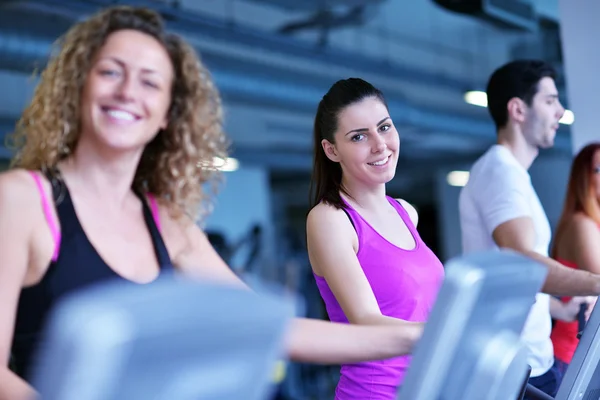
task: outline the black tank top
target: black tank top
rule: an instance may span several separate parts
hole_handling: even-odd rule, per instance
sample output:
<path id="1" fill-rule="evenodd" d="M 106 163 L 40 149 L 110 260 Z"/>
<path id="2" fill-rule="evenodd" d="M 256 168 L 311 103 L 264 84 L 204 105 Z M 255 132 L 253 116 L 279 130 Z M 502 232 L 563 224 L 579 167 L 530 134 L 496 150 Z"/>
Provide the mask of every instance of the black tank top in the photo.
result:
<path id="1" fill-rule="evenodd" d="M 112 279 L 123 279 L 105 263 L 87 237 L 78 219 L 67 187 L 61 179 L 48 174 L 48 178 L 52 184 L 52 194 L 61 228 L 60 251 L 56 260 L 52 262 L 42 280 L 36 285 L 22 289 L 18 304 L 12 348 L 11 368 L 24 379 L 28 379 L 31 365 L 34 359 L 49 311 L 61 297 L 74 291 L 82 289 L 89 285 Z M 143 215 L 151 237 L 161 273 L 173 269 L 169 255 L 151 211 L 144 196 L 136 192 L 143 204 Z"/>

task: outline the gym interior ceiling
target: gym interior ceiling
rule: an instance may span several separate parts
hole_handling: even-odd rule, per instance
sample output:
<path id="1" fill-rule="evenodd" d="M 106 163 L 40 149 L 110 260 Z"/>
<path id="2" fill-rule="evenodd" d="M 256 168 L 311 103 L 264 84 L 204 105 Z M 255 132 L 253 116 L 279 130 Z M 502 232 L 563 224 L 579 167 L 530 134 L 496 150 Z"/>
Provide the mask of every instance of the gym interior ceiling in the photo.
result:
<path id="1" fill-rule="evenodd" d="M 484 13 L 470 15 L 454 12 L 440 5 L 438 0 L 259 0 L 141 0 L 121 3 L 148 5 L 162 10 L 171 28 L 192 42 L 208 65 L 225 101 L 227 131 L 233 142 L 233 155 L 246 164 L 260 165 L 272 170 L 275 177 L 304 179 L 311 166 L 311 126 L 317 102 L 336 79 L 359 75 L 384 90 L 401 137 L 402 146 L 399 170 L 410 167 L 410 173 L 399 173 L 394 181 L 398 189 L 415 184 L 442 166 L 460 165 L 471 161 L 494 141 L 494 129 L 485 108 L 467 104 L 463 98 L 466 91 L 484 89 L 487 76 L 497 65 L 517 57 L 542 57 L 562 69 L 556 0 L 530 1 L 532 13 L 533 28 L 500 23 Z M 0 135 L 10 132 L 19 113 L 31 94 L 35 82 L 31 73 L 45 63 L 52 42 L 76 20 L 100 8 L 120 2 L 112 0 L 0 0 L 0 84 L 4 95 L 0 97 Z M 561 124 L 555 152 L 570 152 L 569 126 Z M 9 151 L 2 146 L 0 156 L 9 157 Z"/>

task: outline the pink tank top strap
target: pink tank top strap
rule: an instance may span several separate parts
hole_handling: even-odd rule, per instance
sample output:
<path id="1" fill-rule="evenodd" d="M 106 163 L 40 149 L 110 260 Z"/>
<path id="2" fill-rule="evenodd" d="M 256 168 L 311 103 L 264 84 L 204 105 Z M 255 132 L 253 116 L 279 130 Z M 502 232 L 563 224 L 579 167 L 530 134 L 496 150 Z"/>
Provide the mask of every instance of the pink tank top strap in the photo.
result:
<path id="1" fill-rule="evenodd" d="M 161 232 L 161 227 L 159 209 L 158 204 L 156 199 L 153 194 L 148 193 L 147 196 L 154 221 L 155 221 L 158 231 Z"/>
<path id="2" fill-rule="evenodd" d="M 52 261 L 55 262 L 58 258 L 59 252 L 60 250 L 61 234 L 56 221 L 53 214 L 52 209 L 52 205 L 48 198 L 45 191 L 40 177 L 37 172 L 33 171 L 29 171 L 31 175 L 36 183 L 41 199 L 44 215 L 52 235 L 55 247 L 53 252 Z"/>
<path id="3" fill-rule="evenodd" d="M 408 212 L 400 202 L 400 201 L 396 199 L 389 196 L 387 196 L 389 201 L 392 205 L 398 212 L 402 219 L 409 229 L 413 234 L 417 231 L 412 220 L 409 213 Z"/>

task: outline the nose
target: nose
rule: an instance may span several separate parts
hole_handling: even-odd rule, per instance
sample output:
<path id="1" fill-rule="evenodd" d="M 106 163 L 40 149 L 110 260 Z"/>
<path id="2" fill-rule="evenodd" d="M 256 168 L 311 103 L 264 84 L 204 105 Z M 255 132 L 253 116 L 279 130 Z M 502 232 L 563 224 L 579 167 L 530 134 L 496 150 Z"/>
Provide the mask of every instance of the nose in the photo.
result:
<path id="1" fill-rule="evenodd" d="M 565 112 L 565 109 L 561 103 L 559 103 L 559 109 L 557 111 L 557 115 L 558 119 L 562 118 Z"/>
<path id="2" fill-rule="evenodd" d="M 372 137 L 373 138 L 372 145 L 372 152 L 374 153 L 378 153 L 382 152 L 386 149 L 387 145 L 385 140 L 383 136 L 379 133 L 375 133 Z"/>
<path id="3" fill-rule="evenodd" d="M 125 75 L 117 87 L 116 94 L 119 99 L 123 101 L 130 101 L 134 98 L 136 89 L 136 84 L 134 80 L 130 76 Z"/>

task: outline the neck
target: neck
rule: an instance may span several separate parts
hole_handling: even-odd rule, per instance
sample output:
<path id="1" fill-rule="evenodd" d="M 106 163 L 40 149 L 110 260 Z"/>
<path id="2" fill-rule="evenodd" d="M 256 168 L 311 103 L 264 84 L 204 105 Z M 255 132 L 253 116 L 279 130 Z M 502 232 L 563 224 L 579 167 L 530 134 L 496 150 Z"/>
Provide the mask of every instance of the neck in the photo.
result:
<path id="1" fill-rule="evenodd" d="M 531 146 L 526 140 L 520 128 L 517 126 L 506 125 L 508 126 L 498 129 L 498 138 L 497 143 L 509 149 L 520 164 L 527 170 L 528 170 L 538 155 L 540 150 L 535 146 Z"/>
<path id="2" fill-rule="evenodd" d="M 113 151 L 99 151 L 98 146 L 88 141 L 80 140 L 72 156 L 67 159 L 61 166 L 61 170 L 64 175 L 68 176 L 70 185 L 80 189 L 85 195 L 97 199 L 101 199 L 104 204 L 111 204 L 117 207 L 123 206 L 126 200 L 131 194 L 131 189 L 138 164 L 141 157 L 141 150 L 135 153 L 125 152 L 117 154 Z"/>
<path id="3" fill-rule="evenodd" d="M 342 177 L 342 184 L 346 191 L 351 197 L 349 200 L 357 204 L 360 208 L 377 210 L 381 208 L 382 205 L 387 203 L 385 183 L 373 186 L 369 186 L 356 181 L 350 181 Z"/>

